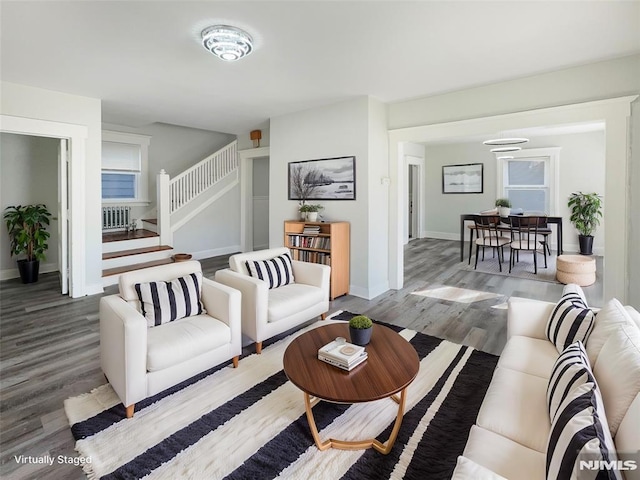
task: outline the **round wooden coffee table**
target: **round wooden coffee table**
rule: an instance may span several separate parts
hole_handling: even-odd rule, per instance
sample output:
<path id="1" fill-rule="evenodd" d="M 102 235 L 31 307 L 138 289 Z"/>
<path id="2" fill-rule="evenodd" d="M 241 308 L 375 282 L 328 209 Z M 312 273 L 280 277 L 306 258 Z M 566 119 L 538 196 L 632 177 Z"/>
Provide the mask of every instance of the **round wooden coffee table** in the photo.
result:
<path id="1" fill-rule="evenodd" d="M 291 382 L 303 391 L 307 417 L 314 440 L 318 449 L 322 451 L 331 448 L 350 450 L 373 448 L 384 454 L 389 453 L 396 439 L 403 418 L 407 387 L 415 378 L 419 370 L 419 358 L 413 346 L 393 330 L 380 325 L 374 325 L 370 344 L 365 347 L 368 354 L 367 360 L 348 372 L 318 360 L 317 355 L 318 349 L 340 336 L 349 339 L 348 323 L 341 323 L 319 327 L 303 334 L 293 340 L 284 353 L 284 371 Z M 331 439 L 321 442 L 312 411 L 312 407 L 321 400 L 339 403 L 357 403 L 374 401 L 388 397 L 392 398 L 399 405 L 394 427 L 388 440 L 384 444 L 376 439 L 368 439 L 360 441 L 348 441 Z"/>

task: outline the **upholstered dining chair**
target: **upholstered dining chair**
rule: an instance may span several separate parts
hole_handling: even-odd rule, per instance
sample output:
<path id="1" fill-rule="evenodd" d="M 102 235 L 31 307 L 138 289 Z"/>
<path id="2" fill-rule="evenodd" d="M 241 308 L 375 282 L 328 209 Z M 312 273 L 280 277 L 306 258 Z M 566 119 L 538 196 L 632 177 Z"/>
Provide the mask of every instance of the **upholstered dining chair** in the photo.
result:
<path id="1" fill-rule="evenodd" d="M 501 220 L 499 215 L 478 215 L 474 217 L 475 229 L 477 238 L 475 242 L 476 246 L 474 270 L 478 268 L 477 267 L 480 247 L 482 250 L 483 262 L 484 260 L 484 250 L 488 247 L 492 248 L 495 256 L 497 251 L 500 272 L 502 272 L 502 262 L 504 259 L 504 246 L 510 243 L 510 238 L 502 235 L 502 231 L 497 230 Z"/>
<path id="2" fill-rule="evenodd" d="M 540 226 L 542 223 L 546 224 L 546 217 L 517 215 L 510 215 L 509 218 L 511 237 L 510 247 L 511 253 L 510 257 L 509 270 L 510 274 L 516 260 L 519 261 L 519 255 L 520 251 L 531 251 L 533 255 L 534 269 L 536 275 L 538 270 L 537 257 L 541 243 Z M 546 247 L 542 245 L 542 253 L 544 257 L 544 268 L 547 268 Z"/>
<path id="3" fill-rule="evenodd" d="M 235 368 L 242 350 L 241 339 L 241 296 L 239 291 L 202 277 L 200 262 L 188 261 L 153 267 L 122 274 L 119 280 L 119 293 L 100 298 L 100 353 L 102 370 L 125 407 L 128 419 L 133 416 L 135 404 L 191 377 L 231 359 Z"/>
<path id="4" fill-rule="evenodd" d="M 216 271 L 215 280 L 242 292 L 242 333 L 256 343 L 256 352 L 261 353 L 263 341 L 319 316 L 324 319 L 329 306 L 330 266 L 293 260 L 287 246 L 232 255 L 229 259 L 229 269 Z"/>

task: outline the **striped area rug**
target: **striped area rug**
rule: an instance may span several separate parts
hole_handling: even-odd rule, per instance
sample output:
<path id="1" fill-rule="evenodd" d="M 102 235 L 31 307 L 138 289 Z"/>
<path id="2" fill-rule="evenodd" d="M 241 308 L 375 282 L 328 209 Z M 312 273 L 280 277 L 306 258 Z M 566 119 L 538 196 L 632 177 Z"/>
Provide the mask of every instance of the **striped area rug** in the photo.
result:
<path id="1" fill-rule="evenodd" d="M 134 419 L 125 420 L 123 407 L 109 385 L 102 386 L 89 393 L 65 400 L 65 409 L 79 454 L 92 460 L 83 467 L 89 478 L 119 479 L 128 478 L 181 479 L 354 479 L 445 479 L 451 477 L 457 458 L 462 452 L 494 370 L 498 357 L 407 329 L 389 325 L 414 346 L 421 361 L 419 374 L 409 388 L 404 420 L 391 454 L 383 455 L 373 450 L 346 451 L 333 449 L 318 451 L 311 436 L 304 409 L 303 395 L 286 377 L 282 368 L 282 358 L 287 345 L 300 333 L 335 320 L 326 320 L 312 325 L 266 347 L 261 355 L 252 354 L 242 358 L 237 370 L 227 364 L 204 373 L 137 405 Z M 397 405 L 389 399 L 369 403 L 350 405 L 321 402 L 313 409 L 322 440 L 330 437 L 351 440 L 375 437 L 384 442 L 388 438 L 397 412 Z"/>

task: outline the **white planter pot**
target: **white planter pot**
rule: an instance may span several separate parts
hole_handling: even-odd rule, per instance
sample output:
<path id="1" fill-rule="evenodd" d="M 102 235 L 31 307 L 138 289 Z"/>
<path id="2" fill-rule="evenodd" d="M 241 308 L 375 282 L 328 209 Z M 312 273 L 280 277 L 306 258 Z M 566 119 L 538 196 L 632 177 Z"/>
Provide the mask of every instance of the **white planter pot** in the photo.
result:
<path id="1" fill-rule="evenodd" d="M 307 221 L 312 222 L 317 222 L 318 212 L 307 212 L 306 219 Z"/>
<path id="2" fill-rule="evenodd" d="M 498 207 L 498 212 L 501 217 L 508 217 L 510 214 L 510 208 L 508 207 Z"/>

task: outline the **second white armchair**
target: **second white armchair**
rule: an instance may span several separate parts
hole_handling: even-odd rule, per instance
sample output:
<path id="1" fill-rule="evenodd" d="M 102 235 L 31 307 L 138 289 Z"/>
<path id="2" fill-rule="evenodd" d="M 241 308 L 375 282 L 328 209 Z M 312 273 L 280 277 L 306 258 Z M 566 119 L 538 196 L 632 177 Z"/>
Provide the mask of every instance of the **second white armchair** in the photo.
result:
<path id="1" fill-rule="evenodd" d="M 290 261 L 293 274 L 293 282 L 278 287 L 285 282 L 286 272 L 279 277 L 278 268 L 287 269 L 284 263 L 282 267 L 273 259 L 291 254 L 287 247 L 276 248 L 232 255 L 229 260 L 230 268 L 217 271 L 215 277 L 216 281 L 238 290 L 242 293 L 242 333 L 256 343 L 256 352 L 260 354 L 263 341 L 321 315 L 324 319 L 329 307 L 330 266 L 298 261 Z M 273 262 L 269 271 L 256 272 L 255 267 L 259 270 L 261 265 L 269 266 L 269 261 Z M 254 277 L 250 274 L 248 266 L 252 266 Z"/>

